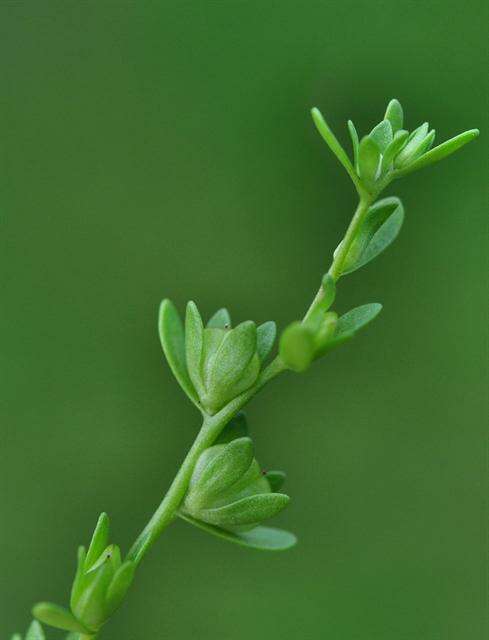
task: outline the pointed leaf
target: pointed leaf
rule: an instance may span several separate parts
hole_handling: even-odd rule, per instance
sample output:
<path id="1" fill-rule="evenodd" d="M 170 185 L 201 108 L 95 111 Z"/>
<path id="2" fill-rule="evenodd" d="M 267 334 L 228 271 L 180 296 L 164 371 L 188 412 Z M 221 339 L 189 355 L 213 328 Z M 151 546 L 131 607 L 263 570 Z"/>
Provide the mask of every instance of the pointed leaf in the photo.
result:
<path id="1" fill-rule="evenodd" d="M 441 144 L 427 152 L 412 163 L 398 172 L 398 175 L 405 175 L 411 172 L 430 165 L 439 161 L 450 155 L 469 142 L 478 137 L 479 133 L 479 129 L 472 129 L 461 134 Z"/>
<path id="2" fill-rule="evenodd" d="M 383 120 L 377 125 L 373 128 L 368 137 L 375 141 L 382 154 L 392 141 L 393 139 L 393 130 L 391 124 L 389 120 Z"/>
<path id="3" fill-rule="evenodd" d="M 348 128 L 352 142 L 353 153 L 354 161 L 354 166 L 357 173 L 358 173 L 358 161 L 359 139 L 358 134 L 355 127 L 354 123 L 350 120 L 348 120 Z"/>
<path id="4" fill-rule="evenodd" d="M 201 516 L 204 521 L 217 526 L 226 527 L 257 523 L 276 515 L 286 507 L 290 500 L 289 496 L 279 493 L 265 493 L 244 498 L 217 508 L 207 509 L 201 510 Z"/>
<path id="5" fill-rule="evenodd" d="M 274 321 L 268 321 L 257 327 L 257 352 L 261 363 L 263 363 L 271 352 L 276 336 L 276 325 Z"/>
<path id="6" fill-rule="evenodd" d="M 297 372 L 305 371 L 311 363 L 314 357 L 314 335 L 308 327 L 297 321 L 289 325 L 284 331 L 281 337 L 279 353 L 282 360 L 287 367 Z"/>
<path id="7" fill-rule="evenodd" d="M 198 403 L 198 398 L 190 378 L 187 368 L 185 346 L 185 334 L 183 324 L 176 308 L 170 300 L 166 299 L 160 304 L 159 321 L 159 331 L 160 339 L 165 356 L 172 371 L 175 377 L 184 391 L 192 401 L 196 404 Z"/>
<path id="8" fill-rule="evenodd" d="M 247 437 L 248 435 L 248 428 L 246 416 L 242 411 L 233 418 L 230 421 L 225 427 L 215 442 L 215 444 L 226 444 L 238 438 Z"/>
<path id="9" fill-rule="evenodd" d="M 367 136 L 362 139 L 359 148 L 359 174 L 362 180 L 368 185 L 374 182 L 378 171 L 380 158 L 380 151 L 378 146 L 375 141 L 368 136 Z"/>
<path id="10" fill-rule="evenodd" d="M 403 111 L 402 107 L 400 103 L 397 99 L 392 99 L 389 103 L 387 107 L 384 119 L 389 120 L 391 124 L 393 132 L 395 133 L 402 128 L 403 124 Z"/>
<path id="11" fill-rule="evenodd" d="M 201 367 L 203 343 L 203 325 L 201 317 L 197 307 L 192 300 L 187 304 L 185 327 L 185 336 L 186 358 L 188 372 L 191 380 L 199 396 L 203 395 L 204 389 L 200 371 Z"/>
<path id="12" fill-rule="evenodd" d="M 384 152 L 381 163 L 381 172 L 384 173 L 390 168 L 395 158 L 407 142 L 409 132 L 405 130 L 400 130 L 396 132 L 392 141 Z"/>
<path id="13" fill-rule="evenodd" d="M 245 437 L 234 440 L 227 444 L 219 454 L 212 459 L 202 472 L 197 485 L 193 488 L 189 494 L 188 499 L 193 508 L 203 505 L 207 502 L 233 485 L 243 476 L 250 466 L 253 459 L 253 445 L 250 438 Z"/>
<path id="14" fill-rule="evenodd" d="M 109 539 L 109 530 L 110 522 L 107 513 L 103 512 L 100 515 L 94 531 L 90 545 L 87 554 L 85 562 L 85 569 L 89 568 L 96 562 L 108 545 Z"/>
<path id="15" fill-rule="evenodd" d="M 284 484 L 286 477 L 285 472 L 278 470 L 270 470 L 265 473 L 265 476 L 269 483 L 271 488 L 272 492 L 277 492 L 281 489 Z"/>
<path id="16" fill-rule="evenodd" d="M 46 602 L 42 602 L 35 605 L 32 612 L 33 614 L 39 621 L 58 629 L 86 634 L 90 633 L 90 630 L 88 629 L 79 621 L 75 617 L 71 612 L 64 608 L 55 604 Z"/>
<path id="17" fill-rule="evenodd" d="M 136 567 L 135 563 L 131 561 L 127 561 L 122 564 L 116 572 L 109 586 L 106 597 L 107 607 L 107 617 L 112 615 L 122 602 L 126 596 L 127 592 L 133 581 Z"/>
<path id="18" fill-rule="evenodd" d="M 428 133 L 429 126 L 426 121 L 409 135 L 407 143 L 399 153 L 395 160 L 395 167 L 398 168 L 405 166 L 410 160 L 421 142 L 424 140 Z"/>
<path id="19" fill-rule="evenodd" d="M 354 261 L 343 271 L 344 274 L 351 273 L 370 262 L 386 249 L 396 238 L 399 233 L 403 223 L 404 217 L 404 208 L 399 198 L 391 197 L 379 201 L 370 208 L 369 214 L 373 214 L 373 223 L 371 231 L 367 229 L 368 236 L 364 245 Z M 376 222 L 375 217 L 380 221 L 380 227 Z M 379 220 L 378 212 L 381 216 Z"/>
<path id="20" fill-rule="evenodd" d="M 314 122 L 319 132 L 337 158 L 344 167 L 357 188 L 359 187 L 358 178 L 352 165 L 346 153 L 324 119 L 321 113 L 317 108 L 313 108 L 311 112 Z"/>
<path id="21" fill-rule="evenodd" d="M 45 636 L 43 630 L 41 626 L 38 621 L 33 621 L 30 626 L 25 637 L 25 640 L 45 640 Z"/>
<path id="22" fill-rule="evenodd" d="M 210 318 L 207 324 L 207 328 L 216 328 L 227 329 L 231 327 L 231 320 L 229 312 L 226 308 L 221 308 Z"/>
<path id="23" fill-rule="evenodd" d="M 355 333 L 374 319 L 380 312 L 382 308 L 382 305 L 378 303 L 371 303 L 354 308 L 339 318 L 336 331 L 335 337 L 338 338 L 345 334 L 345 335 L 349 336 L 353 333 Z"/>
<path id="24" fill-rule="evenodd" d="M 84 546 L 79 546 L 77 554 L 77 569 L 75 577 L 72 586 L 70 600 L 70 606 L 72 610 L 80 594 L 83 589 L 85 572 L 86 551 Z"/>
<path id="25" fill-rule="evenodd" d="M 297 539 L 295 535 L 289 532 L 280 529 L 262 526 L 258 526 L 249 531 L 234 533 L 193 518 L 190 516 L 180 513 L 180 518 L 198 528 L 217 537 L 242 546 L 254 549 L 266 551 L 284 551 L 292 547 L 297 543 Z"/>

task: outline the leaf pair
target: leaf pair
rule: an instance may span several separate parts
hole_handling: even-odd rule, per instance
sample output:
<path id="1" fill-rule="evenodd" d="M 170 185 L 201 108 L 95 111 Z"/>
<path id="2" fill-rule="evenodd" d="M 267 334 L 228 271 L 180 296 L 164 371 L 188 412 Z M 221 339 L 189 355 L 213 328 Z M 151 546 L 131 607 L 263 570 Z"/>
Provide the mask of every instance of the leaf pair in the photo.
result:
<path id="1" fill-rule="evenodd" d="M 217 311 L 205 327 L 195 303 L 189 302 L 187 306 L 185 329 L 173 303 L 169 300 L 164 300 L 160 306 L 159 325 L 160 338 L 165 355 L 174 374 L 182 387 L 194 404 L 211 414 L 215 413 L 227 403 L 248 389 L 254 384 L 267 357 L 272 349 L 276 333 L 275 323 L 267 322 L 257 327 L 252 321 L 244 322 L 232 329 L 229 313 L 224 308 Z"/>

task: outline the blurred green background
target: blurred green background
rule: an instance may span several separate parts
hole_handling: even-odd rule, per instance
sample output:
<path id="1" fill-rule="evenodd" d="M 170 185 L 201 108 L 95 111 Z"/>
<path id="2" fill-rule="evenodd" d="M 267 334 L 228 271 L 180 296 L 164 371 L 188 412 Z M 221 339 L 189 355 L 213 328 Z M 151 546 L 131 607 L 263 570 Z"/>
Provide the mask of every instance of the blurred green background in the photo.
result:
<path id="1" fill-rule="evenodd" d="M 87 541 L 100 510 L 111 513 L 115 541 L 127 549 L 160 499 L 198 428 L 198 418 L 163 361 L 155 327 L 159 300 L 168 295 L 181 307 L 192 297 L 207 315 L 225 303 L 236 319 L 276 320 L 281 328 L 304 311 L 356 205 L 350 181 L 312 127 L 308 108 L 317 104 L 345 144 L 347 117 L 364 133 L 381 118 L 388 98 L 398 97 L 404 105 L 409 129 L 429 118 L 441 140 L 470 127 L 482 127 L 482 138 L 450 159 L 394 185 L 388 192 L 403 197 L 407 220 L 398 242 L 374 264 L 342 280 L 337 305 L 340 311 L 370 301 L 383 301 L 384 313 L 359 339 L 336 351 L 303 376 L 284 375 L 255 399 L 248 412 L 262 465 L 287 469 L 291 507 L 276 521 L 299 534 L 301 544 L 288 554 L 268 555 L 233 547 L 180 523 L 170 528 L 144 563 L 128 602 L 107 628 L 103 638 L 125 640 L 144 638 L 379 640 L 483 640 L 487 631 L 484 554 L 485 512 L 484 432 L 487 413 L 487 193 L 486 189 L 487 9 L 481 2 L 342 2 L 242 1 L 3 1 L 0 6 L 2 360 L 0 638 L 28 626 L 30 604 L 41 598 L 66 603 L 78 544 Z"/>

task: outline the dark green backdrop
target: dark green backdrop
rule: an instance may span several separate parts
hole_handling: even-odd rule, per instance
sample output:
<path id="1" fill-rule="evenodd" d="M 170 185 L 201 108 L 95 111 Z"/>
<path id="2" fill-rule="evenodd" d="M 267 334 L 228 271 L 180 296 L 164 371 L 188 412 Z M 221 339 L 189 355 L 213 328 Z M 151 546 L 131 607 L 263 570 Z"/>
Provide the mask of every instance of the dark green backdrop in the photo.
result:
<path id="1" fill-rule="evenodd" d="M 348 178 L 314 130 L 307 110 L 317 104 L 347 145 L 345 122 L 350 116 L 364 132 L 381 118 L 388 98 L 397 97 L 404 103 L 409 128 L 429 118 L 441 140 L 469 127 L 482 127 L 482 137 L 448 161 L 398 183 L 389 191 L 404 199 L 408 217 L 398 243 L 375 263 L 340 282 L 339 310 L 378 299 L 385 311 L 363 336 L 329 356 L 304 376 L 284 376 L 258 397 L 248 410 L 261 462 L 287 469 L 293 503 L 278 521 L 299 534 L 300 546 L 285 555 L 265 555 L 224 544 L 180 523 L 169 529 L 142 566 L 129 601 L 105 631 L 106 639 L 288 640 L 323 637 L 329 640 L 483 640 L 487 610 L 484 589 L 484 426 L 486 414 L 487 262 L 484 258 L 487 211 L 484 181 L 487 91 L 486 10 L 479 1 L 454 2 L 140 1 L 2 1 L 0 5 L 1 207 L 2 355 L 0 637 L 27 626 L 31 604 L 39 598 L 66 602 L 78 543 L 85 542 L 101 509 L 111 513 L 115 538 L 126 550 L 161 497 L 198 427 L 198 418 L 163 362 L 155 329 L 159 299 L 170 295 L 180 306 L 193 297 L 207 314 L 225 303 L 237 319 L 276 320 L 281 328 L 303 313 L 356 204 Z"/>

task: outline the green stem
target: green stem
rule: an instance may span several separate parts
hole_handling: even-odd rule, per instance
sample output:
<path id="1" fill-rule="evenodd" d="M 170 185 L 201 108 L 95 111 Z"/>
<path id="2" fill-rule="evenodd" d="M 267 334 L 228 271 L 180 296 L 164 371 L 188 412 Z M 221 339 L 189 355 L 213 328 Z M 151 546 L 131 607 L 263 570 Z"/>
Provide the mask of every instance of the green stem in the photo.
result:
<path id="1" fill-rule="evenodd" d="M 363 194 L 359 201 L 357 208 L 333 260 L 328 272 L 336 283 L 341 276 L 343 265 L 349 251 L 354 240 L 362 225 L 369 208 L 374 198 Z M 314 312 L 316 308 L 321 302 L 324 297 L 324 291 L 321 285 L 302 322 L 306 322 Z"/>
<path id="2" fill-rule="evenodd" d="M 126 559 L 131 560 L 138 564 L 164 530 L 174 519 L 187 490 L 189 481 L 196 463 L 202 452 L 212 444 L 232 417 L 270 380 L 286 369 L 279 358 L 276 358 L 260 375 L 255 385 L 232 401 L 219 412 L 213 416 L 205 415 L 202 427 L 180 468 L 163 500 L 130 550 Z"/>

